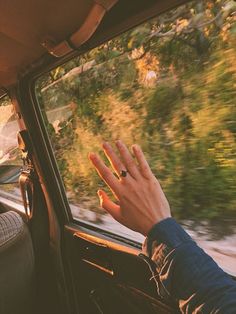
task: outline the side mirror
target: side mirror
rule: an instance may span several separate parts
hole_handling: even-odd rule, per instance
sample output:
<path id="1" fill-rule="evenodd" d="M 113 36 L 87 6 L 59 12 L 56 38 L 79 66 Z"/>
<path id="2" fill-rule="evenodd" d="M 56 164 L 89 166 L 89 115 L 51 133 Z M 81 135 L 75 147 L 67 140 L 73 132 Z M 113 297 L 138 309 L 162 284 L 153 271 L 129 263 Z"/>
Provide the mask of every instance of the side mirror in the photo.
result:
<path id="1" fill-rule="evenodd" d="M 5 184 L 9 184 L 18 183 L 18 181 L 21 171 L 22 167 L 17 165 L 0 165 L 0 185 Z"/>

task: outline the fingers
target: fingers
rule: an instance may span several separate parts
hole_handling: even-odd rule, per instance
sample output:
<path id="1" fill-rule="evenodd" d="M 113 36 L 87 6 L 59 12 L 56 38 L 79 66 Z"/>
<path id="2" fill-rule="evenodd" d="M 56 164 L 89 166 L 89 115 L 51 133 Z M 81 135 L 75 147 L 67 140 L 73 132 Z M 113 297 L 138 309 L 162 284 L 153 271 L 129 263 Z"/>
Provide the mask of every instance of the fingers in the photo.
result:
<path id="1" fill-rule="evenodd" d="M 111 145 L 110 144 L 105 142 L 106 143 L 103 143 L 104 152 L 112 166 L 112 167 L 118 176 L 120 176 L 121 171 L 126 169 L 126 168 L 123 163 L 122 163 L 120 159 L 114 151 Z"/>
<path id="2" fill-rule="evenodd" d="M 92 163 L 97 171 L 99 175 L 106 183 L 111 189 L 114 193 L 116 195 L 120 194 L 119 193 L 119 181 L 114 175 L 111 171 L 97 155 L 93 153 L 89 153 L 89 158 Z"/>
<path id="3" fill-rule="evenodd" d="M 113 216 L 116 220 L 121 220 L 119 219 L 120 211 L 120 206 L 111 201 L 107 194 L 102 190 L 98 190 L 98 193 L 97 191 L 100 200 L 100 204 L 103 209 L 104 209 Z"/>
<path id="4" fill-rule="evenodd" d="M 139 171 L 134 160 L 125 144 L 121 141 L 119 139 L 116 143 L 116 145 L 118 149 L 122 159 L 125 165 L 125 166 L 129 173 L 133 178 L 137 178 L 140 176 Z"/>
<path id="5" fill-rule="evenodd" d="M 140 171 L 144 177 L 148 179 L 149 178 L 153 175 L 148 163 L 143 153 L 143 152 L 139 146 L 135 144 L 135 145 L 132 146 L 132 149 L 136 159 L 137 160 L 139 165 Z"/>

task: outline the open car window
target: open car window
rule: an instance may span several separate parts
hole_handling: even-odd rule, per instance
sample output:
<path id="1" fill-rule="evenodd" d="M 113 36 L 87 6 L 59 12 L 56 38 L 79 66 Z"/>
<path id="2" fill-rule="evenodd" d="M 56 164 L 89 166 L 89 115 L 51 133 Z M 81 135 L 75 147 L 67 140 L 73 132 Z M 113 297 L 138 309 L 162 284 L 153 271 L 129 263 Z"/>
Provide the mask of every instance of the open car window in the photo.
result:
<path id="1" fill-rule="evenodd" d="M 234 244 L 236 239 L 236 127 L 235 83 L 235 1 L 193 1 L 165 13 L 115 38 L 88 52 L 69 61 L 37 79 L 35 89 L 37 97 L 65 188 L 74 220 L 81 220 L 125 237 L 141 242 L 143 237 L 118 224 L 104 211 L 99 207 L 96 191 L 100 188 L 106 189 L 87 159 L 88 152 L 95 151 L 103 155 L 100 142 L 107 141 L 113 142 L 121 137 L 128 146 L 136 142 L 141 145 L 154 173 L 160 181 L 170 203 L 173 214 L 208 253 L 214 257 L 225 270 L 236 274 L 236 249 Z"/>

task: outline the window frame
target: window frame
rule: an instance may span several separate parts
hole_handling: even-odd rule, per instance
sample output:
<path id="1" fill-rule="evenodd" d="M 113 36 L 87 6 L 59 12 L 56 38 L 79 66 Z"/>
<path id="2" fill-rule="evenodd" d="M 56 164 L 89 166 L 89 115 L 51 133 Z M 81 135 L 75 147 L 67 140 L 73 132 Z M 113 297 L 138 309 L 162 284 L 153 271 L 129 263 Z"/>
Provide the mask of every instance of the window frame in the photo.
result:
<path id="1" fill-rule="evenodd" d="M 105 37 L 102 41 L 101 37 L 98 41 L 93 41 L 89 44 L 82 47 L 77 52 L 70 55 L 60 60 L 56 60 L 53 64 L 50 64 L 51 58 L 49 55 L 48 59 L 49 65 L 45 68 L 39 67 L 35 72 L 30 72 L 24 77 L 23 81 L 23 85 L 29 94 L 33 106 L 33 110 L 37 120 L 40 126 L 40 131 L 47 146 L 47 150 L 50 156 L 51 163 L 54 170 L 54 173 L 60 190 L 64 205 L 61 209 L 65 212 L 64 215 L 66 218 L 67 223 L 74 224 L 82 227 L 92 231 L 96 231 L 100 234 L 106 234 L 110 237 L 115 239 L 117 237 L 121 239 L 125 243 L 128 239 L 103 229 L 98 226 L 93 226 L 88 222 L 82 221 L 78 219 L 74 219 L 71 212 L 69 202 L 66 196 L 66 191 L 65 191 L 61 176 L 59 172 L 55 158 L 50 142 L 40 109 L 37 100 L 35 93 L 35 83 L 38 78 L 59 66 L 62 65 L 71 60 L 75 57 L 82 55 L 114 38 L 119 35 L 138 25 L 140 25 L 146 21 L 151 19 L 155 16 L 157 16 L 165 12 L 160 12 L 157 14 L 153 14 L 144 20 L 134 24 L 123 30 L 118 32 L 114 32 L 111 37 Z M 136 246 L 141 247 L 139 242 L 131 241 L 135 247 Z M 191 1 L 183 1 L 182 3 L 178 3 L 178 7 L 179 6 L 185 3 Z M 167 11 L 172 9 L 174 7 L 166 9 Z"/>
<path id="2" fill-rule="evenodd" d="M 61 209 L 64 211 L 64 228 L 69 229 L 75 227 L 79 228 L 81 231 L 86 232 L 106 240 L 106 239 L 110 239 L 116 243 L 121 244 L 139 251 L 143 250 L 142 249 L 142 243 L 125 237 L 102 228 L 98 225 L 96 225 L 88 221 L 77 219 L 73 217 L 71 210 L 69 201 L 66 195 L 66 191 L 64 185 L 60 172 L 58 168 L 57 162 L 46 127 L 40 107 L 37 98 L 35 90 L 35 84 L 37 79 L 41 77 L 41 75 L 45 74 L 59 66 L 74 58 L 79 56 L 95 48 L 101 44 L 105 43 L 105 41 L 92 48 L 82 52 L 70 58 L 63 62 L 57 63 L 56 66 L 51 66 L 45 70 L 35 76 L 27 82 L 30 83 L 25 86 L 29 92 L 30 98 L 32 102 L 33 106 L 33 110 L 43 141 L 46 145 L 48 157 L 50 158 L 50 163 L 56 179 L 58 186 L 60 193 L 62 199 L 63 205 Z M 27 130 L 29 125 L 26 122 Z M 45 185 L 48 186 L 47 182 L 45 181 Z"/>

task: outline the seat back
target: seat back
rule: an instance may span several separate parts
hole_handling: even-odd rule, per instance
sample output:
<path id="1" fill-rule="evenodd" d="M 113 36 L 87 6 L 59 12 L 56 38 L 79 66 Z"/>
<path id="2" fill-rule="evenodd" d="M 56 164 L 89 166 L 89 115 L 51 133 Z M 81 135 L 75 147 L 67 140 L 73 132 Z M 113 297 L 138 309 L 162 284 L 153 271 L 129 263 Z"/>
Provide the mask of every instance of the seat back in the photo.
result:
<path id="1" fill-rule="evenodd" d="M 23 221 L 20 215 L 12 211 L 0 214 L 0 313 L 5 314 L 12 314 L 31 313 L 33 299 L 34 295 L 33 285 L 34 279 L 34 256 L 31 238 L 27 225 Z"/>

